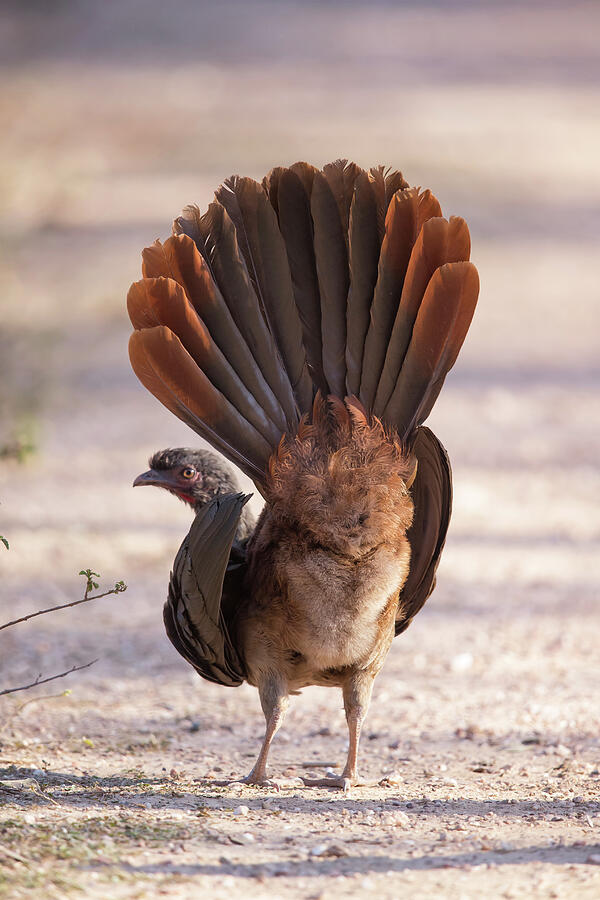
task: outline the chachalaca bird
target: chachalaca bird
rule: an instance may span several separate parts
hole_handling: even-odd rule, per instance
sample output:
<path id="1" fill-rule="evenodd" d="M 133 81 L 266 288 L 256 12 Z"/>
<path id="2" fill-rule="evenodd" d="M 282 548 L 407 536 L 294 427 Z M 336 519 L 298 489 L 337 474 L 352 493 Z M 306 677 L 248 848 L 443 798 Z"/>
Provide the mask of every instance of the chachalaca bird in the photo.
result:
<path id="1" fill-rule="evenodd" d="M 444 448 L 424 423 L 460 350 L 474 312 L 479 288 L 477 271 L 469 261 L 470 239 L 466 223 L 459 217 L 443 218 L 438 200 L 428 191 L 408 187 L 401 174 L 378 167 L 367 171 L 341 159 L 319 170 L 305 163 L 272 170 L 261 183 L 235 176 L 225 180 L 205 214 L 190 205 L 174 223 L 172 237 L 143 250 L 143 278 L 128 291 L 128 310 L 135 330 L 130 339 L 130 361 L 141 382 L 175 414 L 254 480 L 266 503 L 247 544 L 234 539 L 247 497 L 238 493 L 216 496 L 200 508 L 175 561 L 164 612 L 167 634 L 180 653 L 207 679 L 235 687 L 245 680 L 257 687 L 267 726 L 263 746 L 247 782 L 266 783 L 269 746 L 284 717 L 290 695 L 311 684 L 341 687 L 349 732 L 349 751 L 342 777 L 315 781 L 347 787 L 357 781 L 358 742 L 374 684 L 395 635 L 405 630 L 432 591 L 451 512 L 451 470 Z"/>

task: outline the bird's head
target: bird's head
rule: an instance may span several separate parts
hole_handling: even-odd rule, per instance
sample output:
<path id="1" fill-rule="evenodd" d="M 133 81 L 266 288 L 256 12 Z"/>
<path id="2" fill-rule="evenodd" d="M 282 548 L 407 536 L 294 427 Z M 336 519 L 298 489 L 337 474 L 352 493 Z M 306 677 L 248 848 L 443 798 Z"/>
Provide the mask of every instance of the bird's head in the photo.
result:
<path id="1" fill-rule="evenodd" d="M 234 493 L 239 490 L 234 474 L 226 463 L 215 454 L 206 450 L 194 450 L 186 448 L 175 448 L 158 451 L 149 460 L 149 469 L 135 478 L 132 486 L 151 485 L 164 488 L 178 497 L 196 510 L 219 494 Z"/>

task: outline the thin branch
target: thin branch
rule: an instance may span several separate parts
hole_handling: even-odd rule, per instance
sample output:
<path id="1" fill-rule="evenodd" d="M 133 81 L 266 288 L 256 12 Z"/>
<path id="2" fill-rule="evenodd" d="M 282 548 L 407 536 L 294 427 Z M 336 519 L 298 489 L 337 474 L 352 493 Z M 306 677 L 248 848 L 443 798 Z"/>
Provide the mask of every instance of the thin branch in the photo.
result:
<path id="1" fill-rule="evenodd" d="M 87 596 L 87 590 L 85 595 L 82 599 L 50 608 L 40 610 L 4 624 L 0 625 L 0 630 L 20 623 L 41 615 L 63 609 L 72 607 L 104 597 L 113 594 L 121 593 L 126 588 L 115 585 L 115 588 L 94 596 Z M 120 581 L 119 585 L 123 584 Z"/>
<path id="2" fill-rule="evenodd" d="M 73 666 L 68 670 L 62 673 L 58 674 L 42 679 L 40 673 L 34 682 L 17 688 L 5 689 L 0 691 L 0 696 L 24 690 L 67 676 L 73 672 L 88 668 L 97 662 L 98 658 L 86 664 Z"/>

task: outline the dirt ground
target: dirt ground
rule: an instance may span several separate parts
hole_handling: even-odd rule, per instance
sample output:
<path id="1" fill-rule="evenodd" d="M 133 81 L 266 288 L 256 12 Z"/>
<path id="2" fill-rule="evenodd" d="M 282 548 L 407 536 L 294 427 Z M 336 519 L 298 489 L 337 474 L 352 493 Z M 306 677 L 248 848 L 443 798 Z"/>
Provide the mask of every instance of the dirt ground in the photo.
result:
<path id="1" fill-rule="evenodd" d="M 600 897 L 599 558 L 600 512 L 597 234 L 600 223 L 598 9 L 593 5 L 430 2 L 426 4 L 192 3 L 165 5 L 129 0 L 116 4 L 4 4 L 0 14 L 3 57 L 0 102 L 5 129 L 1 161 L 0 528 L 11 548 L 0 547 L 0 622 L 83 595 L 83 567 L 101 573 L 101 589 L 123 578 L 128 591 L 0 632 L 0 690 L 98 659 L 93 667 L 31 691 L 0 697 L 0 896 L 10 898 L 323 898 Z M 139 275 L 139 249 L 169 231 L 170 220 L 189 200 L 206 204 L 217 183 L 234 170 L 259 177 L 273 165 L 305 158 L 320 164 L 341 155 L 400 166 L 411 182 L 434 188 L 445 211 L 467 217 L 483 290 L 471 334 L 429 422 L 449 449 L 455 475 L 455 510 L 435 592 L 406 634 L 396 641 L 377 684 L 361 747 L 362 773 L 371 784 L 344 794 L 295 785 L 278 790 L 216 784 L 249 772 L 264 725 L 255 690 L 219 688 L 201 681 L 170 646 L 163 632 L 161 610 L 172 559 L 190 523 L 189 512 L 167 495 L 129 487 L 153 450 L 197 440 L 137 384 L 126 359 L 125 290 Z M 338 692 L 314 687 L 295 700 L 270 756 L 272 774 L 293 777 L 343 764 L 347 736 Z"/>

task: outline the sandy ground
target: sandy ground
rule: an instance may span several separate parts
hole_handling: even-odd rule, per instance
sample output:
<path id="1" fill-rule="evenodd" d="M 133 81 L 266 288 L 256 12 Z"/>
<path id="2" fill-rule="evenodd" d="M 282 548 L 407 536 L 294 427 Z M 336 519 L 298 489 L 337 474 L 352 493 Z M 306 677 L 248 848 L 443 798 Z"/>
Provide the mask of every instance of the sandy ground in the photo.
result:
<path id="1" fill-rule="evenodd" d="M 600 756 L 598 699 L 598 597 L 600 513 L 597 236 L 599 221 L 597 8 L 588 6 L 428 3 L 423 5 L 191 4 L 163 8 L 130 0 L 120 4 L 61 4 L 49 18 L 41 5 L 3 7 L 2 114 L 8 125 L 2 156 L 2 313 L 1 446 L 32 442 L 36 449 L 24 462 L 0 458 L 0 529 L 11 549 L 0 547 L 1 621 L 82 596 L 82 567 L 101 573 L 101 588 L 125 579 L 128 592 L 11 628 L 0 634 L 0 686 L 15 686 L 99 658 L 93 668 L 29 692 L 0 698 L 0 896 L 43 898 L 247 897 L 594 898 L 600 896 Z M 467 216 L 482 284 L 480 306 L 465 348 L 429 422 L 450 450 L 455 476 L 455 511 L 435 593 L 407 633 L 396 641 L 376 688 L 362 743 L 362 772 L 372 785 L 341 793 L 295 786 L 278 791 L 215 784 L 247 773 L 258 750 L 263 724 L 256 693 L 247 686 L 233 690 L 202 683 L 167 643 L 160 614 L 171 561 L 189 524 L 189 512 L 167 495 L 129 488 L 151 451 L 196 440 L 137 384 L 126 359 L 125 289 L 138 276 L 140 247 L 169 231 L 170 219 L 190 199 L 207 204 L 212 187 L 233 170 L 260 177 L 271 165 L 304 157 L 320 164 L 343 153 L 366 165 L 381 161 L 400 166 L 411 182 L 433 187 L 446 211 Z M 296 776 L 344 762 L 346 735 L 339 694 L 314 687 L 296 699 L 271 755 L 272 774 Z"/>

